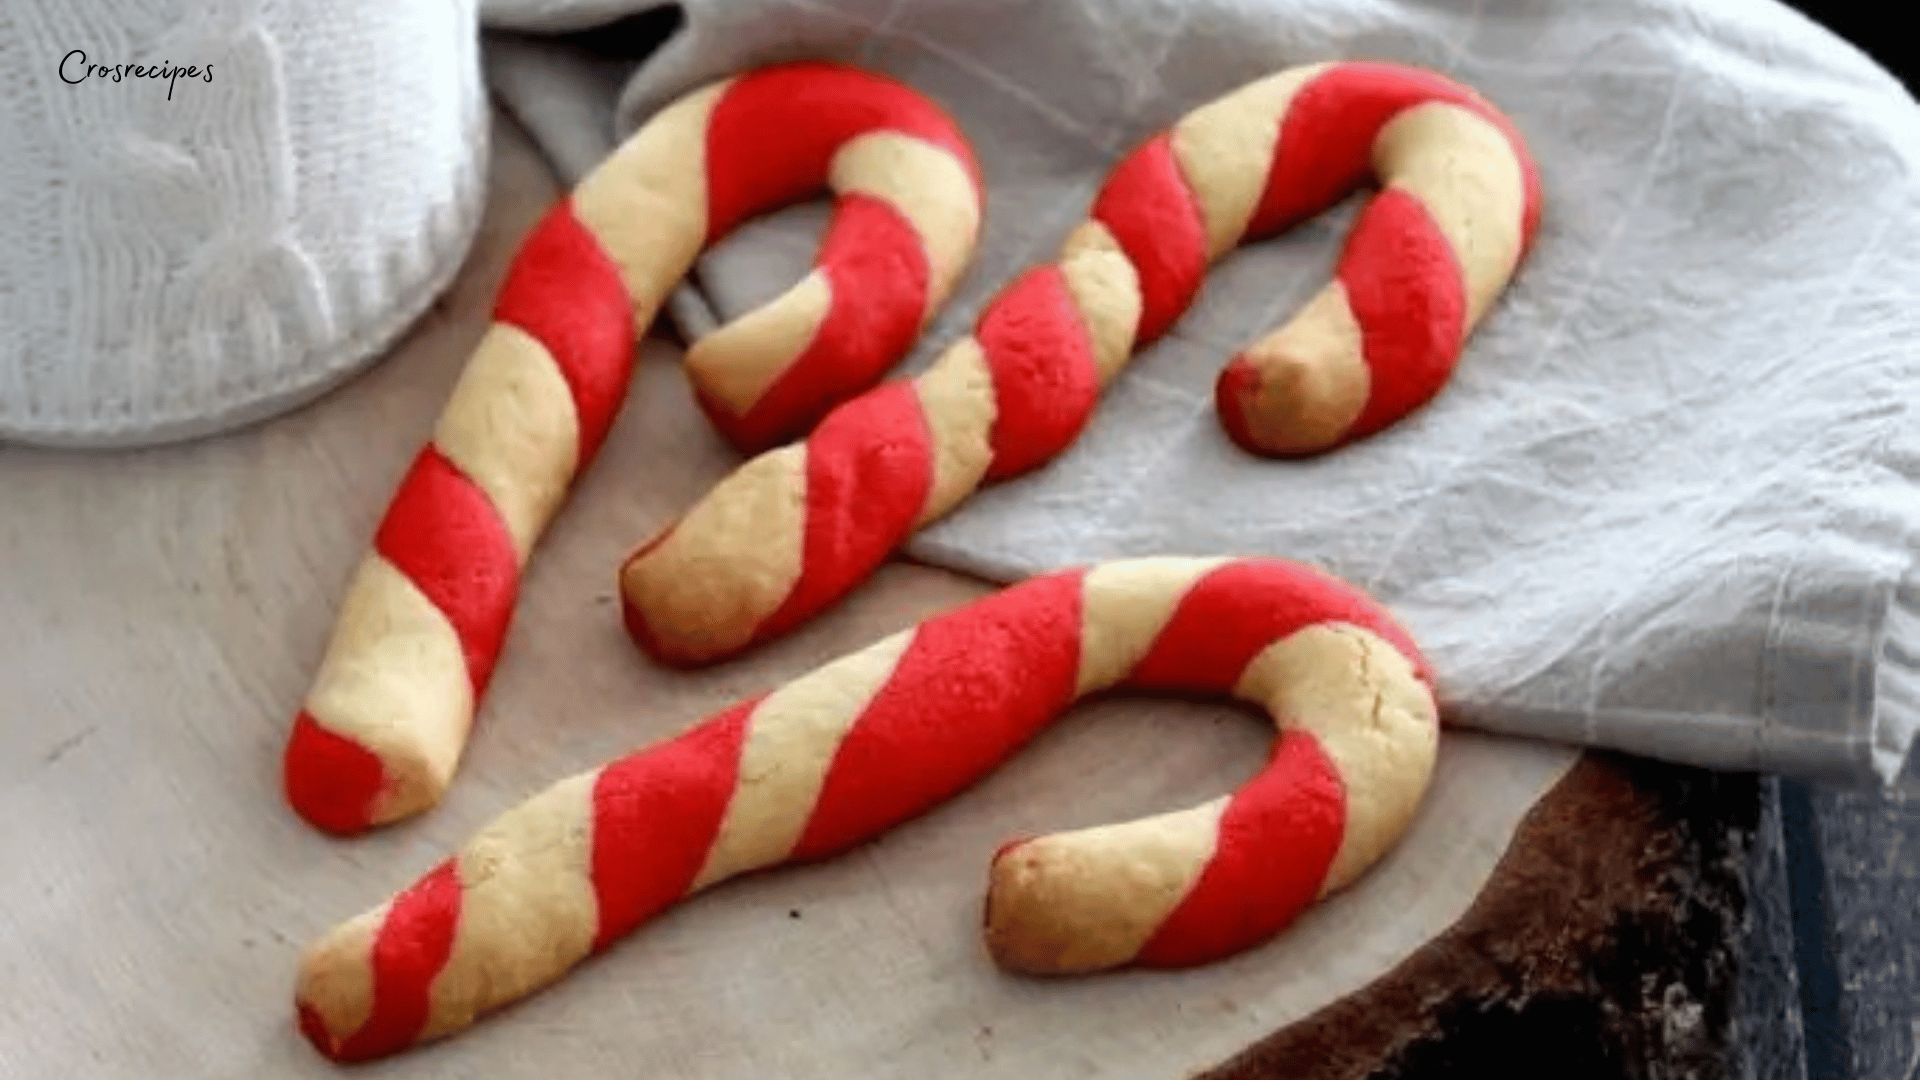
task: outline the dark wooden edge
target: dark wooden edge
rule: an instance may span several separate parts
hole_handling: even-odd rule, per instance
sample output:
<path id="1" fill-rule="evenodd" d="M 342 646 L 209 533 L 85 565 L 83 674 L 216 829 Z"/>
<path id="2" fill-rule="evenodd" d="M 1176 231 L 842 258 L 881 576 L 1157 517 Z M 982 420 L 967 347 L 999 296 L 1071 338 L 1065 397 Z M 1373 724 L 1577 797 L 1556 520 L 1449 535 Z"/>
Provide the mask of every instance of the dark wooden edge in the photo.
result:
<path id="1" fill-rule="evenodd" d="M 1266 1038 L 1201 1076 L 1199 1080 L 1326 1080 L 1367 1077 L 1550 1075 L 1555 1080 L 1591 1077 L 1716 1076 L 1724 1073 L 1739 934 L 1745 905 L 1744 868 L 1760 806 L 1758 777 L 1663 765 L 1611 754 L 1589 753 L 1527 814 L 1481 895 L 1456 924 L 1373 984 Z"/>

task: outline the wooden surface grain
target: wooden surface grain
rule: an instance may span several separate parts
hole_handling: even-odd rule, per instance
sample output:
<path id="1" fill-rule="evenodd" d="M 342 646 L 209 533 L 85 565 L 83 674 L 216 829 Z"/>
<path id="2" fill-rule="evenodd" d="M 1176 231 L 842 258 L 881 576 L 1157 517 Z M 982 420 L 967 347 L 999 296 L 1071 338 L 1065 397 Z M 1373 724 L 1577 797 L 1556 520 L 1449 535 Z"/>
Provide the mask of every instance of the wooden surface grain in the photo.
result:
<path id="1" fill-rule="evenodd" d="M 493 199 L 479 245 L 452 291 L 373 372 L 301 412 L 220 439 L 140 453 L 92 456 L 0 448 L 0 1000 L 0 1077 L 274 1077 L 335 1075 L 294 1033 L 289 1010 L 294 960 L 308 939 L 406 885 L 493 815 L 555 780 L 658 737 L 988 587 L 938 570 L 898 564 L 793 638 L 708 672 L 672 673 L 645 662 L 619 629 L 613 574 L 622 553 L 691 502 L 736 461 L 697 416 L 667 344 L 648 344 L 625 416 L 527 572 L 520 611 L 466 761 L 446 802 L 423 818 L 354 842 L 322 838 L 283 807 L 277 770 L 288 722 L 318 659 L 339 597 L 385 503 L 475 341 L 513 245 L 555 192 L 523 137 L 497 127 Z M 1006 836 L 1126 817 L 1210 798 L 1254 773 L 1271 735 L 1252 715 L 1214 704 L 1112 700 L 1086 708 L 956 803 L 829 864 L 746 879 L 674 911 L 553 988 L 451 1040 L 357 1072 L 417 1077 L 954 1075 L 1188 1076 L 1385 972 L 1467 910 L 1521 817 L 1575 759 L 1568 750 L 1457 734 L 1445 737 L 1437 782 L 1410 837 L 1377 871 L 1271 945 L 1199 971 L 1036 983 L 995 972 L 977 940 L 978 898 L 987 856 Z"/>
<path id="2" fill-rule="evenodd" d="M 1743 1072 L 1735 1014 L 1748 974 L 1738 969 L 1753 884 L 1746 867 L 1762 806 L 1757 776 L 1671 765 L 1610 753 L 1589 753 L 1523 820 L 1505 856 L 1468 912 L 1449 929 L 1365 989 L 1261 1041 L 1199 1080 L 1381 1080 L 1552 1075 L 1559 1080 L 1670 1080 L 1715 1077 L 1785 1080 L 1785 1075 Z"/>
<path id="3" fill-rule="evenodd" d="M 1906 789 L 1883 792 L 1836 790 L 1780 778 L 1767 783 L 1772 875 L 1755 877 L 1756 900 L 1771 917 L 1771 931 L 1748 949 L 1756 993 L 1745 1039 L 1753 1080 L 1911 1080 L 1920 1075 L 1920 903 L 1920 802 Z M 1760 977 L 1768 972 L 1779 973 L 1765 984 Z"/>

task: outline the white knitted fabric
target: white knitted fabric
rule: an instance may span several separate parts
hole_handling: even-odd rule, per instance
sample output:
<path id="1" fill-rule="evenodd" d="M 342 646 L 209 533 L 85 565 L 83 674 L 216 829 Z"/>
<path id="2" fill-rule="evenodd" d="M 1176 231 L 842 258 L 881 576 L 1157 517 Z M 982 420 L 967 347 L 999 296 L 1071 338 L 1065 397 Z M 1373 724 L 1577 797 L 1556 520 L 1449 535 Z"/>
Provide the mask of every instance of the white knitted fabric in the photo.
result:
<path id="1" fill-rule="evenodd" d="M 596 27 L 647 8 L 665 4 L 631 0 L 480 0 L 479 9 L 480 18 L 488 26 L 496 29 L 536 32 L 563 32 Z"/>
<path id="2" fill-rule="evenodd" d="M 303 4 L 280 0 L 6 0 L 0 7 L 0 334 L 0 439 L 63 446 L 132 446 L 202 435 L 275 414 L 322 393 L 375 358 L 440 292 L 464 258 L 483 205 L 488 106 L 479 75 L 474 0 L 388 0 L 382 3 Z M 84 78 L 86 64 L 200 67 L 195 78 Z"/>

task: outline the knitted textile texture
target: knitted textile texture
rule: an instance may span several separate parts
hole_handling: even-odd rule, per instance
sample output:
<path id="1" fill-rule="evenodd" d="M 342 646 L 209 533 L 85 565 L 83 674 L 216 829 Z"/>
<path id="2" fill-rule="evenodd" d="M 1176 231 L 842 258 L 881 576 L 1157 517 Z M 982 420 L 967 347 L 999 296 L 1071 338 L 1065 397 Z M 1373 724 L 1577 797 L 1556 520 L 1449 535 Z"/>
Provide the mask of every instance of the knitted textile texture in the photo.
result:
<path id="1" fill-rule="evenodd" d="M 483 205 L 488 113 L 480 77 L 473 0 L 338 6 L 270 5 L 254 0 L 161 0 L 131 7 L 92 0 L 21 0 L 0 12 L 0 276 L 0 440 L 73 447 L 128 447 L 196 437 L 264 418 L 309 400 L 373 361 L 443 289 L 466 254 Z"/>

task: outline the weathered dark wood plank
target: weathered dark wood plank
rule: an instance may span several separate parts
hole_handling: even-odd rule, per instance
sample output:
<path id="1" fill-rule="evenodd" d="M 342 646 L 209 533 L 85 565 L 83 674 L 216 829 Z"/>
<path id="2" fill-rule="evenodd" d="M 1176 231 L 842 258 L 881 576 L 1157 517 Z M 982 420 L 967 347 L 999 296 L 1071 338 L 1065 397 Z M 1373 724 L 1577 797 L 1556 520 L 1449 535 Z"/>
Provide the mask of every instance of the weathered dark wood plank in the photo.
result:
<path id="1" fill-rule="evenodd" d="M 1850 1057 L 1851 1077 L 1860 1080 L 1910 1080 L 1920 1073 L 1920 942 L 1920 799 L 1894 794 L 1824 791 L 1811 791 L 1814 825 L 1826 876 L 1829 934 L 1834 950 L 1831 960 L 1838 981 L 1838 1023 Z"/>
<path id="2" fill-rule="evenodd" d="M 1729 1054 L 1729 1075 L 1740 1080 L 1811 1080 L 1808 1076 L 1788 863 L 1779 798 L 1779 781 L 1769 777 L 1761 782 L 1759 814 L 1747 863 L 1747 905 L 1739 948 L 1739 971 L 1735 990 Z"/>
<path id="3" fill-rule="evenodd" d="M 1478 901 L 1452 929 L 1367 988 L 1280 1032 L 1204 1076 L 1203 1080 L 1294 1080 L 1539 1075 L 1561 1080 L 1613 1078 L 1717 1078 L 1738 1072 L 1733 1051 L 1735 984 L 1744 931 L 1749 853 L 1762 808 L 1759 779 L 1591 754 L 1527 817 Z M 1748 1002 L 1771 1010 L 1788 1004 L 1765 996 Z M 1803 1080 L 1791 1072 L 1762 1072 L 1766 1080 Z"/>

